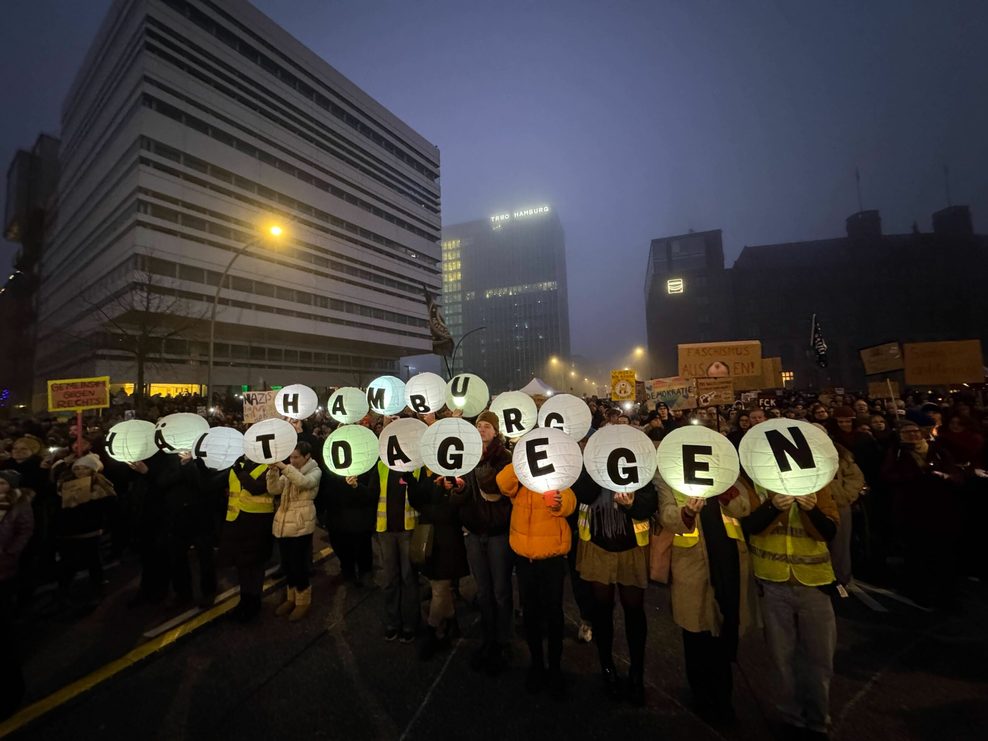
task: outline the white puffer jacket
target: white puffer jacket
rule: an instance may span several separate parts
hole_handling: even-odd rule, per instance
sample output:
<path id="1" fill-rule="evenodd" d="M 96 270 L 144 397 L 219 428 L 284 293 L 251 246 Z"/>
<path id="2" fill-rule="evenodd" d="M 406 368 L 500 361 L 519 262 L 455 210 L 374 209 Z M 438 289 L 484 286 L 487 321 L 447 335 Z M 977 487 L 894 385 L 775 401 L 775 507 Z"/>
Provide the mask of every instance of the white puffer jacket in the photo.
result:
<path id="1" fill-rule="evenodd" d="M 322 472 L 315 460 L 311 458 L 300 470 L 291 465 L 287 466 L 281 471 L 274 467 L 269 467 L 267 471 L 267 489 L 269 494 L 280 496 L 280 503 L 275 513 L 273 524 L 274 537 L 285 538 L 297 537 L 313 533 L 316 525 L 316 510 L 314 501 L 318 492 Z"/>

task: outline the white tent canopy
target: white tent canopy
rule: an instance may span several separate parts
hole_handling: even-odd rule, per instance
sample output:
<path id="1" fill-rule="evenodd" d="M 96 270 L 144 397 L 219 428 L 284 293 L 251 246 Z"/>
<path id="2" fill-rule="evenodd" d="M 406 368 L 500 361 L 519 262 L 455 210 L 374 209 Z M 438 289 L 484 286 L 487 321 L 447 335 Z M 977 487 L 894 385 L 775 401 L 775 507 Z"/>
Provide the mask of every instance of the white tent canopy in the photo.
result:
<path id="1" fill-rule="evenodd" d="M 557 392 L 554 389 L 539 378 L 535 377 L 524 387 L 519 390 L 531 396 L 537 395 L 550 396 Z"/>

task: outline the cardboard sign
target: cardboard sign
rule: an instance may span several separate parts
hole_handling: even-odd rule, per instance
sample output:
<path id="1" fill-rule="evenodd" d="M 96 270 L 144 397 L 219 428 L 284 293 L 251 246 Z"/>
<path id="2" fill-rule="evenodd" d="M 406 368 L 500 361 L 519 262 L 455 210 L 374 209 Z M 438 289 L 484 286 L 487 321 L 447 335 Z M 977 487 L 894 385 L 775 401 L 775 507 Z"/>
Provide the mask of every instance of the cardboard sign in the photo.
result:
<path id="1" fill-rule="evenodd" d="M 866 348 L 862 348 L 859 352 L 865 371 L 866 375 L 885 373 L 896 370 L 900 370 L 904 368 L 903 354 L 898 342 L 891 342 Z"/>
<path id="2" fill-rule="evenodd" d="M 899 383 L 893 380 L 885 379 L 879 381 L 868 381 L 868 396 L 873 399 L 878 398 L 900 398 L 901 393 Z M 891 397 L 890 394 L 890 387 L 891 389 Z"/>
<path id="3" fill-rule="evenodd" d="M 632 370 L 611 370 L 611 401 L 635 401 L 636 379 L 636 373 Z"/>
<path id="4" fill-rule="evenodd" d="M 88 476 L 83 478 L 66 480 L 60 487 L 61 505 L 62 509 L 70 509 L 85 503 L 113 495 L 113 493 L 100 486 L 95 486 L 94 478 Z"/>
<path id="5" fill-rule="evenodd" d="M 109 392 L 110 376 L 54 380 L 48 380 L 48 408 L 49 412 L 68 411 L 78 411 L 107 408 L 110 406 Z"/>
<path id="6" fill-rule="evenodd" d="M 696 378 L 698 402 L 700 406 L 715 406 L 732 404 L 734 400 L 734 381 L 730 378 Z"/>
<path id="7" fill-rule="evenodd" d="M 734 377 L 734 389 L 755 390 L 767 390 L 785 387 L 782 380 L 782 362 L 781 357 L 773 357 L 769 358 L 761 358 L 761 372 L 756 375 Z"/>
<path id="8" fill-rule="evenodd" d="M 973 340 L 911 343 L 904 344 L 905 381 L 907 385 L 926 386 L 984 382 L 985 376 L 980 340 Z"/>
<path id="9" fill-rule="evenodd" d="M 678 344 L 678 364 L 680 376 L 693 378 L 708 377 L 745 377 L 760 376 L 762 372 L 761 341 L 746 341 L 688 344 Z"/>
<path id="10" fill-rule="evenodd" d="M 253 424 L 264 420 L 279 417 L 275 406 L 276 390 L 268 391 L 249 391 L 243 393 L 243 416 L 245 424 Z"/>
<path id="11" fill-rule="evenodd" d="M 650 380 L 646 385 L 646 391 L 650 402 L 654 404 L 665 403 L 670 410 L 684 410 L 696 407 L 696 385 L 694 380 L 676 376 Z"/>

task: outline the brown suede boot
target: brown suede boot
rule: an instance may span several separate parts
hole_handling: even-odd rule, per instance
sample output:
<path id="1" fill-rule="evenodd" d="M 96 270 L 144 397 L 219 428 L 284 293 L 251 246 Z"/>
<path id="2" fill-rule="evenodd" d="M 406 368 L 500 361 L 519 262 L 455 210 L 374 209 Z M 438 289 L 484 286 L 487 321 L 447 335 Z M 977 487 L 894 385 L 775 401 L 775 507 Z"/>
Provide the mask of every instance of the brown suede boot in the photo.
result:
<path id="1" fill-rule="evenodd" d="M 286 616 L 294 610 L 296 605 L 297 594 L 295 588 L 287 587 L 286 600 L 276 609 L 275 614 L 277 616 Z"/>
<path id="2" fill-rule="evenodd" d="M 289 616 L 289 621 L 295 622 L 302 619 L 309 611 L 311 604 L 311 586 L 304 590 L 296 591 L 296 599 L 294 608 Z"/>

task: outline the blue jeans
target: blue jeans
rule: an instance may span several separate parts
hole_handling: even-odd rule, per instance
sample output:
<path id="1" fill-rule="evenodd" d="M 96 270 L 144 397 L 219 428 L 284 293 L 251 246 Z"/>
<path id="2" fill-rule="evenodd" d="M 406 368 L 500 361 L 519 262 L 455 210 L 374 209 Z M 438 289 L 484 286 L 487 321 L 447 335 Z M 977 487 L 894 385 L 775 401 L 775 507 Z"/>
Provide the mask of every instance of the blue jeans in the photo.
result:
<path id="1" fill-rule="evenodd" d="M 399 533 L 386 532 L 375 535 L 381 550 L 384 585 L 385 625 L 387 630 L 399 630 L 414 631 L 418 629 L 421 615 L 418 577 L 413 568 L 409 558 L 409 550 L 411 539 L 411 530 Z"/>
<path id="2" fill-rule="evenodd" d="M 481 613 L 484 642 L 508 643 L 512 637 L 513 615 L 512 575 L 514 556 L 509 545 L 509 537 L 507 533 L 492 536 L 467 533 L 465 541 L 469 566 L 477 587 L 477 595 Z"/>

